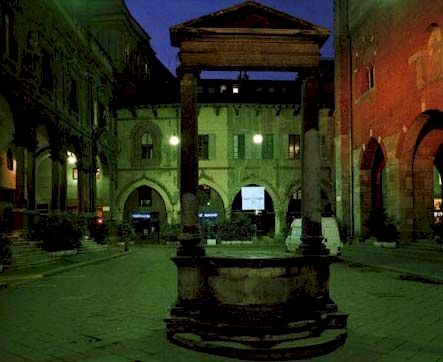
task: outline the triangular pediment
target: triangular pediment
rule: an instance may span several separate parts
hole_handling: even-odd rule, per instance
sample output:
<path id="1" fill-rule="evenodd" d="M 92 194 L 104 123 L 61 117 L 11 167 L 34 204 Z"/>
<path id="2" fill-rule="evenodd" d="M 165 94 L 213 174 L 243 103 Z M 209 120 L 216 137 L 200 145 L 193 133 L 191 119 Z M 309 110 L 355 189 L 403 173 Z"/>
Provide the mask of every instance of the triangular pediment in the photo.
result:
<path id="1" fill-rule="evenodd" d="M 203 28 L 233 28 L 242 29 L 246 28 L 257 29 L 292 29 L 318 31 L 327 31 L 327 29 L 318 26 L 304 20 L 263 5 L 254 1 L 248 1 L 229 7 L 207 15 L 177 25 L 171 28 L 172 31 L 182 28 L 192 28 L 196 29 Z"/>
<path id="2" fill-rule="evenodd" d="M 329 30 L 288 14 L 263 5 L 255 1 L 247 1 L 237 5 L 179 24 L 170 28 L 171 45 L 180 48 L 179 56 L 182 66 L 190 68 L 238 70 L 244 69 L 267 70 L 290 70 L 318 66 L 319 50 L 329 36 Z"/>

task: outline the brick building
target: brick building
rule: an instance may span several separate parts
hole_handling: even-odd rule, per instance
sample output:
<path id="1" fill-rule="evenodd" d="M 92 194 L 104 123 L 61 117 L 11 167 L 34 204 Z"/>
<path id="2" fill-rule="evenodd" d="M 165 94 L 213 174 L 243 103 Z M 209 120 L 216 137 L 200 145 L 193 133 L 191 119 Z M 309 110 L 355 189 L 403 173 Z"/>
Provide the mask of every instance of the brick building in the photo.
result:
<path id="1" fill-rule="evenodd" d="M 385 210 L 388 217 L 397 227 L 403 241 L 429 236 L 434 218 L 434 206 L 441 202 L 441 182 L 439 178 L 443 171 L 443 41 L 441 28 L 443 24 L 443 11 L 441 1 L 435 0 L 424 1 L 406 0 L 401 1 L 351 0 L 335 0 L 335 50 L 336 54 L 335 85 L 335 134 L 336 164 L 335 168 L 337 217 L 347 235 L 365 238 L 371 234 L 369 219 L 371 213 Z"/>

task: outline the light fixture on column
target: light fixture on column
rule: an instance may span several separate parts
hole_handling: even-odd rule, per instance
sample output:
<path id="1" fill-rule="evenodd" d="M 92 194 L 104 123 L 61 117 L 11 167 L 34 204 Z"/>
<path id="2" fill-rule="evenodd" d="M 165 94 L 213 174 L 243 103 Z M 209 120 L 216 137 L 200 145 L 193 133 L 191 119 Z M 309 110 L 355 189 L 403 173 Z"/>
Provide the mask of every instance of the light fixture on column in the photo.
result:
<path id="1" fill-rule="evenodd" d="M 72 165 L 76 163 L 77 162 L 77 158 L 76 158 L 75 154 L 69 151 L 67 151 L 67 162 Z"/>
<path id="2" fill-rule="evenodd" d="M 263 135 L 258 133 L 257 133 L 253 135 L 253 142 L 256 144 L 261 144 L 263 141 Z"/>
<path id="3" fill-rule="evenodd" d="M 174 134 L 175 135 L 173 135 L 169 138 L 169 142 L 171 144 L 169 145 L 176 146 L 180 143 L 180 140 L 178 136 Z"/>
<path id="4" fill-rule="evenodd" d="M 169 140 L 169 144 L 173 146 L 177 146 L 180 142 L 180 138 L 178 137 L 176 133 L 176 129 L 174 129 L 173 133 L 174 134 L 170 136 Z M 171 128 L 171 121 L 169 121 L 169 128 Z M 178 125 L 175 126 L 178 128 Z"/>

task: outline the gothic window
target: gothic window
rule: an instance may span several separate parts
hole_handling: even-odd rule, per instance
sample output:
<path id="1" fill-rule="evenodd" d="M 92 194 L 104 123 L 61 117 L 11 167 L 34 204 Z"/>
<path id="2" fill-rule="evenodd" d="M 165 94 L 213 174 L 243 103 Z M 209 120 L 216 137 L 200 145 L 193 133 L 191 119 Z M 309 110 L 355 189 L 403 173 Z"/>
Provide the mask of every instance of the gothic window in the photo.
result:
<path id="1" fill-rule="evenodd" d="M 141 140 L 141 158 L 144 159 L 151 159 L 153 158 L 154 148 L 153 139 L 150 133 L 147 132 L 142 135 Z"/>
<path id="2" fill-rule="evenodd" d="M 7 168 L 8 170 L 13 171 L 13 153 L 11 149 L 9 148 L 8 147 L 7 154 Z"/>
<path id="3" fill-rule="evenodd" d="M 68 99 L 70 111 L 75 112 L 73 113 L 78 113 L 79 109 L 78 104 L 78 90 L 77 81 L 73 79 L 71 79 Z"/>
<path id="4" fill-rule="evenodd" d="M 130 161 L 133 168 L 155 168 L 159 166 L 162 158 L 162 133 L 160 128 L 155 122 L 148 120 L 142 120 L 137 123 L 130 133 L 128 141 L 130 146 Z"/>
<path id="5" fill-rule="evenodd" d="M 233 137 L 233 158 L 236 159 L 244 159 L 245 157 L 245 135 L 243 134 L 235 134 Z"/>
<path id="6" fill-rule="evenodd" d="M 15 39 L 14 22 L 14 18 L 12 12 L 6 10 L 3 15 L 2 42 L 3 54 L 4 52 L 5 56 L 13 60 L 17 61 L 18 55 L 17 43 Z"/>
<path id="7" fill-rule="evenodd" d="M 53 64 L 53 59 L 49 52 L 43 49 L 42 54 L 42 87 L 47 90 L 51 92 L 54 90 Z"/>
<path id="8" fill-rule="evenodd" d="M 208 160 L 209 158 L 209 135 L 205 134 L 207 135 L 198 135 L 198 151 L 199 159 L 202 160 Z"/>
<path id="9" fill-rule="evenodd" d="M 300 159 L 300 135 L 296 134 L 289 134 L 288 137 L 289 137 L 288 142 L 288 158 L 291 159 Z"/>
<path id="10" fill-rule="evenodd" d="M 374 88 L 375 86 L 375 69 L 373 65 L 371 64 L 367 69 L 367 78 L 368 90 Z"/>

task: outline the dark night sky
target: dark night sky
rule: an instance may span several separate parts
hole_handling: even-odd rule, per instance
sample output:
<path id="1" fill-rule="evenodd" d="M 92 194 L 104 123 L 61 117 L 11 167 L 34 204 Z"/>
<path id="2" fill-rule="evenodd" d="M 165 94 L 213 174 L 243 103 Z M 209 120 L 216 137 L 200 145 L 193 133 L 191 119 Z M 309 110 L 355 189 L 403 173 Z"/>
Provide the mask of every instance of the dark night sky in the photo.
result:
<path id="1" fill-rule="evenodd" d="M 236 0 L 142 0 L 125 0 L 128 7 L 134 17 L 138 21 L 151 37 L 151 44 L 160 60 L 175 74 L 175 70 L 178 64 L 177 55 L 177 49 L 170 45 L 169 28 L 174 25 L 196 18 L 239 3 L 242 1 Z M 333 30 L 333 0 L 259 0 L 263 5 L 268 6 L 327 28 Z M 286 79 L 291 79 L 292 75 L 285 73 L 259 73 L 255 75 L 250 73 L 251 78 Z M 323 57 L 333 57 L 333 41 L 331 36 L 321 51 Z M 234 77 L 226 73 L 215 72 L 203 74 L 205 78 Z"/>

